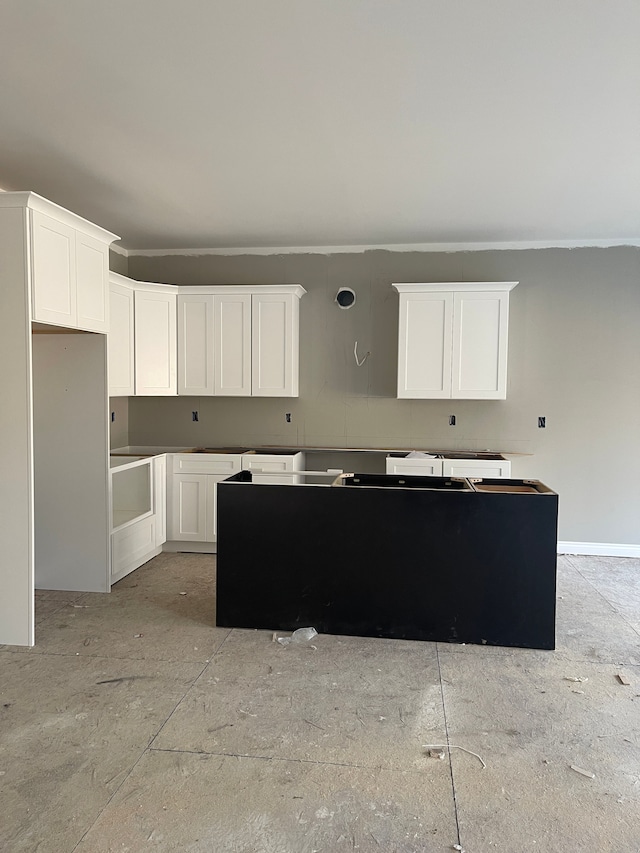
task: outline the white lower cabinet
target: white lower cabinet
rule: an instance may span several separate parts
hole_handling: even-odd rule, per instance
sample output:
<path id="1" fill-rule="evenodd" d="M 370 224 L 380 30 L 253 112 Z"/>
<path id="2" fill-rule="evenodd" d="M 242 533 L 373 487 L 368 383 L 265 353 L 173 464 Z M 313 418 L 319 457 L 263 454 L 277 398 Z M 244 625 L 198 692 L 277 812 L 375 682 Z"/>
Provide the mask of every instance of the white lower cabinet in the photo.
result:
<path id="1" fill-rule="evenodd" d="M 293 472 L 304 469 L 305 454 L 301 452 L 291 454 L 244 454 L 242 464 L 242 469 L 251 471 L 253 476 L 253 482 L 267 484 L 283 484 L 287 485 L 300 483 L 302 478 Z"/>
<path id="2" fill-rule="evenodd" d="M 186 453 L 172 455 L 167 483 L 168 488 L 167 513 L 167 550 L 184 550 L 213 551 L 216 537 L 216 515 L 217 483 L 242 469 L 242 454 Z"/>
<path id="3" fill-rule="evenodd" d="M 150 515 L 112 533 L 112 563 L 111 576 L 113 584 L 146 562 L 158 553 L 156 543 L 156 523 L 154 515 Z"/>
<path id="4" fill-rule="evenodd" d="M 161 455 L 154 457 L 138 457 L 116 456 L 111 458 L 110 485 L 111 497 L 111 584 L 116 582 L 158 554 L 166 538 L 166 457 Z"/>
<path id="5" fill-rule="evenodd" d="M 153 474 L 154 478 L 153 484 L 154 494 L 155 534 L 155 545 L 158 547 L 162 546 L 166 540 L 167 494 L 167 479 L 166 475 L 167 469 L 166 458 L 165 454 L 154 458 Z"/>
<path id="6" fill-rule="evenodd" d="M 207 515 L 212 513 L 207 503 L 209 474 L 173 474 L 171 479 L 170 492 L 170 518 L 168 526 L 169 539 L 179 541 L 213 541 L 213 525 L 207 525 Z"/>
<path id="7" fill-rule="evenodd" d="M 185 453 L 172 455 L 167 479 L 168 489 L 167 512 L 167 550 L 214 552 L 217 533 L 217 483 L 242 470 L 251 470 L 255 483 L 290 484 L 300 482 L 301 478 L 293 472 L 304 468 L 304 452 L 288 454 Z"/>
<path id="8" fill-rule="evenodd" d="M 479 459 L 471 458 L 461 459 L 405 457 L 398 455 L 391 455 L 386 457 L 386 473 L 413 476 L 424 476 L 509 478 L 511 474 L 511 462 L 507 460 Z"/>

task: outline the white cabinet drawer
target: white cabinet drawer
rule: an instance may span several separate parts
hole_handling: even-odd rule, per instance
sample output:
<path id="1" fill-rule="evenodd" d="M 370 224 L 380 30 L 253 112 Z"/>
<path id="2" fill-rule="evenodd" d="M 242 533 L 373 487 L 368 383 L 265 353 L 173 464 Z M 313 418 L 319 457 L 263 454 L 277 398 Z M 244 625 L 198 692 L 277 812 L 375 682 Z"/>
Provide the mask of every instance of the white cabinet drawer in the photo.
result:
<path id="1" fill-rule="evenodd" d="M 279 484 L 292 485 L 300 482 L 300 477 L 285 473 L 302 470 L 304 466 L 304 453 L 300 452 L 293 454 L 245 454 L 242 458 L 242 469 L 252 471 L 254 482 L 270 484 Z"/>
<path id="2" fill-rule="evenodd" d="M 443 476 L 443 460 L 436 458 L 427 459 L 413 458 L 407 458 L 388 456 L 386 459 L 386 473 L 391 474 L 415 476 Z"/>
<path id="3" fill-rule="evenodd" d="M 182 473 L 197 474 L 213 474 L 222 477 L 227 477 L 239 472 L 242 468 L 243 455 L 239 454 L 208 454 L 195 453 L 191 454 L 174 454 L 171 471 L 176 474 Z"/>
<path id="4" fill-rule="evenodd" d="M 504 477 L 509 478 L 511 475 L 511 464 L 509 460 L 464 459 L 458 460 L 443 459 L 443 476 L 466 477 L 482 477 L 497 478 Z"/>

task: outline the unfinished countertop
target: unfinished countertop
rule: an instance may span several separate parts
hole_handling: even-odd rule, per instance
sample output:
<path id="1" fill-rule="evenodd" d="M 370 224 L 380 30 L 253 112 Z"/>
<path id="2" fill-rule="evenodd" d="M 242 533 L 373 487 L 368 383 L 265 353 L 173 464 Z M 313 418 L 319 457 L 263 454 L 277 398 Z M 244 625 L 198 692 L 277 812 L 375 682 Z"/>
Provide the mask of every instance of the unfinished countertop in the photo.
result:
<path id="1" fill-rule="evenodd" d="M 209 446 L 155 446 L 131 445 L 111 449 L 111 455 L 132 456 L 150 456 L 168 453 L 232 453 L 243 454 L 247 453 L 268 454 L 282 453 L 287 455 L 300 452 L 355 453 L 396 455 L 402 455 L 414 452 L 452 459 L 485 459 L 494 460 L 505 459 L 511 456 L 532 455 L 522 453 L 491 450 L 480 450 L 416 448 L 371 448 L 349 447 L 305 446 L 300 447 L 249 444 L 236 446 L 220 446 L 213 444 Z"/>

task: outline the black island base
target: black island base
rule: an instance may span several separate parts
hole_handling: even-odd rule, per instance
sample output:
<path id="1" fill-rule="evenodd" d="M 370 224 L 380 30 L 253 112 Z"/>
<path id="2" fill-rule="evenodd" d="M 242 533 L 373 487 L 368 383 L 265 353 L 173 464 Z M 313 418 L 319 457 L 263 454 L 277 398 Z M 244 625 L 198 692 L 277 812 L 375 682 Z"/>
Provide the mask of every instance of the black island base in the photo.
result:
<path id="1" fill-rule="evenodd" d="M 218 626 L 289 630 L 311 626 L 321 633 L 545 649 L 555 649 L 556 556 L 558 496 L 539 481 L 369 475 L 343 475 L 332 485 L 273 485 L 251 482 L 251 473 L 242 472 L 218 484 L 216 613 Z"/>

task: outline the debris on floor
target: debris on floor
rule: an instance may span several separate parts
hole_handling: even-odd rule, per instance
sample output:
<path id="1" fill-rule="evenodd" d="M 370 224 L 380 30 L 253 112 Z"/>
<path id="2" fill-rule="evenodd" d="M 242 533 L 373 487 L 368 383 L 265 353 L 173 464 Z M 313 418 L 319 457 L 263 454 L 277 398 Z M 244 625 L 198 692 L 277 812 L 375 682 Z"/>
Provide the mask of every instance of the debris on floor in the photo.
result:
<path id="1" fill-rule="evenodd" d="M 487 765 L 480 755 L 464 747 L 453 744 L 427 744 L 422 746 L 427 751 L 427 755 L 431 756 L 431 750 L 448 749 L 459 749 L 477 758 L 481 763 L 484 770 Z"/>
<path id="2" fill-rule="evenodd" d="M 564 679 L 565 680 L 576 683 L 585 683 L 589 681 L 588 677 L 580 676 L 565 676 Z"/>
<path id="3" fill-rule="evenodd" d="M 620 673 L 619 672 L 616 676 L 620 684 L 627 686 L 631 686 L 631 682 L 630 679 L 625 676 L 624 674 Z"/>
<path id="4" fill-rule="evenodd" d="M 291 644 L 301 644 L 310 642 L 315 637 L 318 635 L 317 631 L 312 627 L 297 628 L 291 635 L 292 636 L 279 637 L 274 633 L 273 638 L 280 644 L 285 646 Z"/>
<path id="5" fill-rule="evenodd" d="M 444 749 L 428 749 L 428 755 L 429 757 L 438 759 L 443 760 L 445 757 L 445 753 Z"/>
<path id="6" fill-rule="evenodd" d="M 591 779 L 595 779 L 595 774 L 591 772 L 576 765 L 571 764 L 569 768 L 573 770 L 577 773 Z"/>
<path id="7" fill-rule="evenodd" d="M 452 847 L 453 850 L 459 851 L 459 853 L 465 853 L 464 848 L 459 844 L 453 844 Z"/>
<path id="8" fill-rule="evenodd" d="M 134 634 L 134 638 L 142 638 L 143 636 L 143 634 L 141 633 L 136 633 L 138 634 Z"/>

